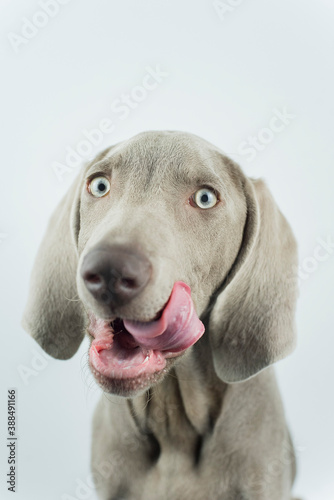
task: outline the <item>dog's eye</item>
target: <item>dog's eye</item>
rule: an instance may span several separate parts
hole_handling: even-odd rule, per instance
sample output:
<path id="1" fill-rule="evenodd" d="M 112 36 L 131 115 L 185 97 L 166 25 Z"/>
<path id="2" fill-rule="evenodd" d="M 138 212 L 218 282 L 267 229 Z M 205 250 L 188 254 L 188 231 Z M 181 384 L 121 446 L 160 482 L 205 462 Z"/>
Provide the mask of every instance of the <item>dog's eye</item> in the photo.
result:
<path id="1" fill-rule="evenodd" d="M 199 190 L 193 195 L 193 200 L 196 205 L 200 208 L 202 209 L 206 209 L 214 207 L 217 203 L 218 199 L 215 193 L 212 189 L 208 188 L 203 188 Z"/>
<path id="2" fill-rule="evenodd" d="M 88 189 L 91 194 L 95 197 L 102 197 L 106 195 L 110 190 L 110 184 L 109 180 L 105 177 L 100 176 L 100 177 L 93 178 L 89 183 L 88 185 Z"/>

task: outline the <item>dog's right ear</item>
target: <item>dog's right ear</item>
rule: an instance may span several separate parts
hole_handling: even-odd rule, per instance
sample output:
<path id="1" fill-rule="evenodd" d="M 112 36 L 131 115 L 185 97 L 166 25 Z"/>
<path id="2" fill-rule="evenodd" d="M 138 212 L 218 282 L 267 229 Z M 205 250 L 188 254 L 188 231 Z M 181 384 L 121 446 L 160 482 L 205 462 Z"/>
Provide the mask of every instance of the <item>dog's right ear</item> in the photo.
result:
<path id="1" fill-rule="evenodd" d="M 32 273 L 28 301 L 22 323 L 23 328 L 35 339 L 48 354 L 59 359 L 67 359 L 73 356 L 79 347 L 84 335 L 85 319 L 85 314 L 81 303 L 78 299 L 76 285 L 76 272 L 78 260 L 77 249 L 77 238 L 80 226 L 80 197 L 82 186 L 83 171 L 80 173 L 76 180 L 58 206 L 50 221 L 45 235 L 38 252 Z"/>
<path id="2" fill-rule="evenodd" d="M 292 230 L 273 199 L 268 188 L 263 181 L 244 178 L 243 186 L 247 207 L 247 216 L 242 242 L 239 253 L 222 289 L 219 294 L 211 312 L 210 321 L 210 338 L 216 372 L 220 379 L 227 383 L 244 381 L 291 353 L 295 346 L 296 340 L 295 310 L 298 291 L 296 270 L 298 265 L 297 260 L 297 246 Z"/>

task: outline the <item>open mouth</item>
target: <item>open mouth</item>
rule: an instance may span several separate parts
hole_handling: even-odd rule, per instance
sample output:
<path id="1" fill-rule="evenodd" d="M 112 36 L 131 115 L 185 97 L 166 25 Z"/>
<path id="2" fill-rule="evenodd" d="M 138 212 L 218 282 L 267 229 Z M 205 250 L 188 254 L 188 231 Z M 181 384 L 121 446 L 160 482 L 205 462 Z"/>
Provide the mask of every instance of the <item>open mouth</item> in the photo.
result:
<path id="1" fill-rule="evenodd" d="M 141 322 L 118 318 L 111 322 L 103 320 L 91 315 L 88 331 L 93 338 L 89 353 L 90 362 L 94 374 L 99 378 L 116 380 L 145 379 L 149 380 L 156 374 L 162 372 L 166 366 L 167 360 L 178 356 L 197 341 L 204 334 L 204 326 L 196 314 L 188 285 L 182 282 L 176 282 L 168 301 L 156 319 L 149 322 Z"/>

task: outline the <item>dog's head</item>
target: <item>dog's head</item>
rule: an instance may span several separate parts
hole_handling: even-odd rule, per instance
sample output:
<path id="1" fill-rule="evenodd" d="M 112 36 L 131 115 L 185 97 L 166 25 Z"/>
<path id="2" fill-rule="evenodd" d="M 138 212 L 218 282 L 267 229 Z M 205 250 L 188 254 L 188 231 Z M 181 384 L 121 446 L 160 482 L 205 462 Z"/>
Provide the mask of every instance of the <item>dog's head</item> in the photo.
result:
<path id="1" fill-rule="evenodd" d="M 67 359 L 77 351 L 86 331 L 91 339 L 89 358 L 93 373 L 104 390 L 130 397 L 160 380 L 176 360 L 204 334 L 209 336 L 216 373 L 225 383 L 245 380 L 289 353 L 293 349 L 295 339 L 294 314 L 297 291 L 295 278 L 296 246 L 290 227 L 276 206 L 264 182 L 249 180 L 237 165 L 211 144 L 190 134 L 174 132 L 147 132 L 108 149 L 83 169 L 52 217 L 36 261 L 23 325 L 49 354 L 60 359 Z M 206 333 L 200 318 L 208 317 Z"/>

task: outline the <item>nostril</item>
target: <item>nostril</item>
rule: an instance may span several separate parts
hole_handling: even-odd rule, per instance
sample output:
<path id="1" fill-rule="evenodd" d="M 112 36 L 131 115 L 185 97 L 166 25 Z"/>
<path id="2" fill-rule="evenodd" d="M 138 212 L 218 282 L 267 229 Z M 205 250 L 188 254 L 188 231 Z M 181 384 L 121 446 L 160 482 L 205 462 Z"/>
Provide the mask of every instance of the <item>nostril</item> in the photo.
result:
<path id="1" fill-rule="evenodd" d="M 94 284 L 99 284 L 103 281 L 101 277 L 97 274 L 89 273 L 85 273 L 84 278 L 85 281 Z"/>
<path id="2" fill-rule="evenodd" d="M 131 278 L 122 278 L 120 282 L 120 283 L 123 288 L 130 289 L 134 289 L 137 287 L 137 283 L 135 279 Z"/>

